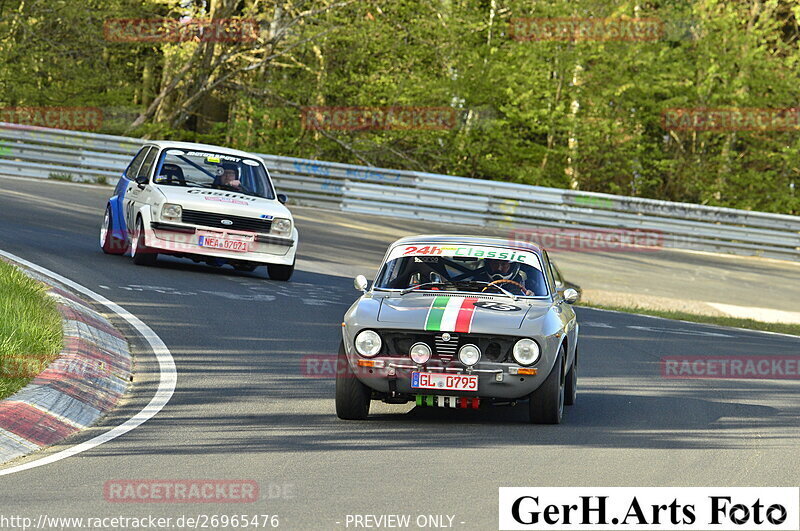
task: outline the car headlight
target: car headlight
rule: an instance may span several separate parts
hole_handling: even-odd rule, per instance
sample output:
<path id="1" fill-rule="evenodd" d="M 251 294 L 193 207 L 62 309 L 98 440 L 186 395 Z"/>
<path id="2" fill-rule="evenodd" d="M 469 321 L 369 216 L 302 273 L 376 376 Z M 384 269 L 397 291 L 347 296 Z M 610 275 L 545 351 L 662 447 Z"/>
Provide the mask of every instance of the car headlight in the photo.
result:
<path id="1" fill-rule="evenodd" d="M 409 354 L 412 360 L 413 361 L 418 364 L 424 364 L 428 362 L 431 356 L 431 349 L 426 343 L 420 342 L 414 344 L 410 349 Z"/>
<path id="2" fill-rule="evenodd" d="M 381 348 L 382 342 L 379 334 L 371 330 L 363 330 L 356 336 L 355 345 L 357 352 L 361 355 L 367 357 L 372 357 L 378 354 Z"/>
<path id="3" fill-rule="evenodd" d="M 281 234 L 283 235 L 291 233 L 292 227 L 292 223 L 290 219 L 284 218 L 275 218 L 272 222 L 271 228 L 271 232 L 275 234 Z"/>
<path id="4" fill-rule="evenodd" d="M 182 216 L 182 208 L 179 204 L 175 204 L 165 203 L 161 211 L 161 218 L 167 219 L 180 220 Z"/>
<path id="5" fill-rule="evenodd" d="M 531 365 L 537 362 L 540 356 L 540 349 L 538 344 L 534 340 L 525 338 L 518 341 L 513 348 L 513 356 L 517 363 L 521 365 Z"/>
<path id="6" fill-rule="evenodd" d="M 473 366 L 480 360 L 481 356 L 481 351 L 476 345 L 468 344 L 461 347 L 458 353 L 459 360 L 465 365 L 469 366 Z"/>

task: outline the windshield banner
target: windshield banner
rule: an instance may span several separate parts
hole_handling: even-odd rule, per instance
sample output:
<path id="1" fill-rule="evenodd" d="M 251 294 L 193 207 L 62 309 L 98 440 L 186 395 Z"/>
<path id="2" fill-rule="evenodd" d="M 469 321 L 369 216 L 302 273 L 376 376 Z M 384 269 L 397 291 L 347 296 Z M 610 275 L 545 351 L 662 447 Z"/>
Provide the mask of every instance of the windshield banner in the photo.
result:
<path id="1" fill-rule="evenodd" d="M 455 245 L 450 244 L 446 245 L 402 245 L 394 247 L 390 253 L 387 261 L 403 257 L 437 257 L 435 256 L 502 260 L 527 264 L 537 269 L 541 270 L 537 256 L 533 253 L 526 251 L 497 247 L 485 246 Z"/>

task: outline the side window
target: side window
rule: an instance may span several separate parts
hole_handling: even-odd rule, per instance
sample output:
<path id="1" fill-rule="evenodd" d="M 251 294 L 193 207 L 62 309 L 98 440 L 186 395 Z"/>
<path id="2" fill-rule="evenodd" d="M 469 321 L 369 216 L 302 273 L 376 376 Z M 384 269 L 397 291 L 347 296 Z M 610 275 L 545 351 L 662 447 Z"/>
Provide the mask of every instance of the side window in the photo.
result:
<path id="1" fill-rule="evenodd" d="M 147 155 L 142 165 L 137 174 L 137 178 L 140 177 L 148 177 L 152 171 L 155 161 L 158 150 L 157 148 L 152 148 Z"/>
<path id="2" fill-rule="evenodd" d="M 149 146 L 143 146 L 131 162 L 125 171 L 124 174 L 127 178 L 133 180 L 136 176 L 141 165 L 149 149 Z"/>
<path id="3" fill-rule="evenodd" d="M 544 263 L 544 271 L 551 294 L 556 294 L 556 289 L 554 280 L 553 275 L 552 266 L 546 251 L 543 251 L 542 255 Z"/>

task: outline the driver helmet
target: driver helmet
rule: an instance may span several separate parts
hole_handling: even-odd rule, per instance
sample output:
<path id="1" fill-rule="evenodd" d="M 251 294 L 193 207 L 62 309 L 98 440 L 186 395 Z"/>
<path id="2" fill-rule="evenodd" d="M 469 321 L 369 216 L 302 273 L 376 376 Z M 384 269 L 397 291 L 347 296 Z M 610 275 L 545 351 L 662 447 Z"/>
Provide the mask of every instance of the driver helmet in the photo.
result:
<path id="1" fill-rule="evenodd" d="M 488 275 L 489 274 L 493 281 L 504 279 L 509 280 L 514 279 L 520 271 L 520 264 L 517 262 L 509 262 L 504 260 L 494 259 L 486 259 Z M 504 264 L 511 265 L 506 272 L 502 272 L 501 269 Z"/>
<path id="2" fill-rule="evenodd" d="M 234 172 L 237 179 L 238 179 L 239 175 L 239 169 L 237 164 L 229 162 L 224 162 L 221 166 L 223 170 L 223 174 L 225 170 L 226 171 L 230 170 Z"/>

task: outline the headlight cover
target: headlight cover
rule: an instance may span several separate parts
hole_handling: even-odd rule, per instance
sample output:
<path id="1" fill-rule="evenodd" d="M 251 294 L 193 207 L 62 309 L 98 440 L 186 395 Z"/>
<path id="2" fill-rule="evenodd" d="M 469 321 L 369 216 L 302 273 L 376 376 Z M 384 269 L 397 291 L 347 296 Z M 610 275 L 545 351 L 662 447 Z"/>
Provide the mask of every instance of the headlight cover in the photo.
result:
<path id="1" fill-rule="evenodd" d="M 174 204 L 167 203 L 162 207 L 161 214 L 162 219 L 180 220 L 182 216 L 182 208 L 179 204 Z"/>
<path id="2" fill-rule="evenodd" d="M 274 218 L 272 222 L 271 229 L 272 234 L 286 235 L 290 235 L 292 228 L 292 220 L 285 218 Z"/>
<path id="3" fill-rule="evenodd" d="M 463 345 L 459 350 L 458 355 L 459 359 L 464 365 L 471 366 L 475 365 L 479 361 L 481 357 L 481 352 L 479 348 L 475 345 L 471 344 Z"/>
<path id="4" fill-rule="evenodd" d="M 421 365 L 427 363 L 430 358 L 432 353 L 430 348 L 427 344 L 422 342 L 413 344 L 409 351 L 409 355 L 414 362 Z"/>
<path id="5" fill-rule="evenodd" d="M 537 342 L 531 339 L 525 338 L 518 341 L 513 348 L 513 356 L 518 364 L 527 366 L 535 364 L 539 360 L 540 354 L 540 348 Z"/>
<path id="6" fill-rule="evenodd" d="M 355 337 L 355 346 L 358 353 L 365 357 L 373 357 L 379 353 L 381 348 L 382 342 L 379 334 L 371 330 L 363 330 Z"/>

